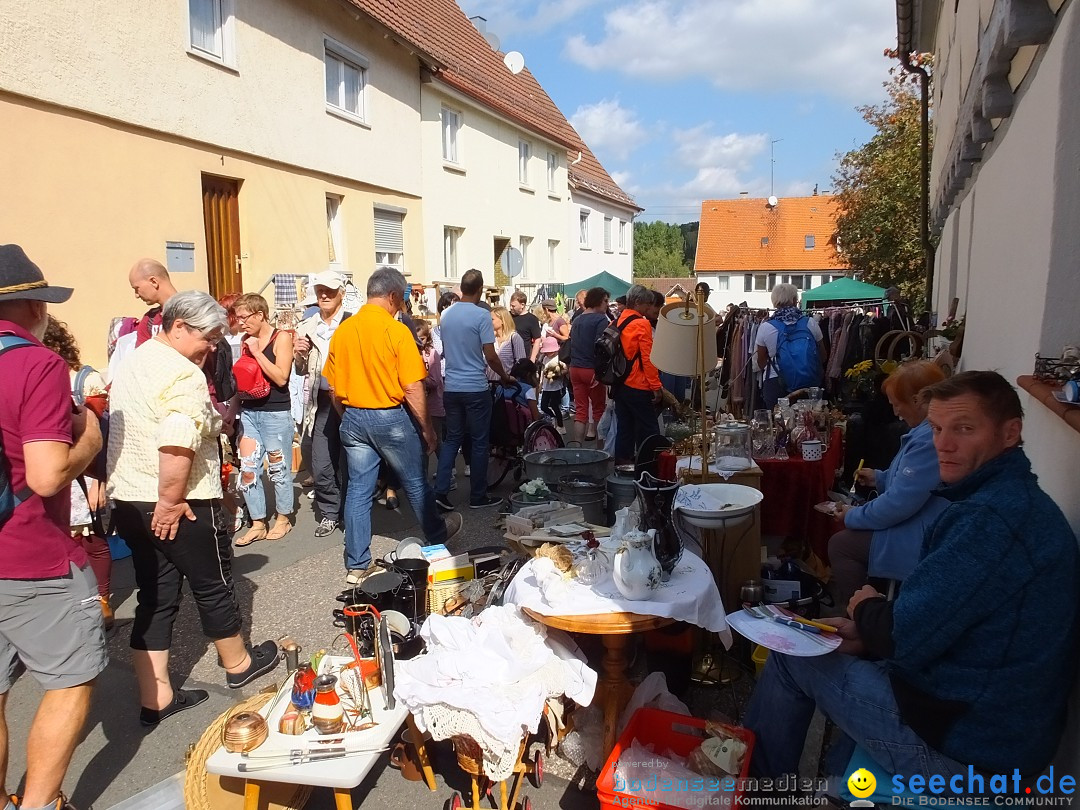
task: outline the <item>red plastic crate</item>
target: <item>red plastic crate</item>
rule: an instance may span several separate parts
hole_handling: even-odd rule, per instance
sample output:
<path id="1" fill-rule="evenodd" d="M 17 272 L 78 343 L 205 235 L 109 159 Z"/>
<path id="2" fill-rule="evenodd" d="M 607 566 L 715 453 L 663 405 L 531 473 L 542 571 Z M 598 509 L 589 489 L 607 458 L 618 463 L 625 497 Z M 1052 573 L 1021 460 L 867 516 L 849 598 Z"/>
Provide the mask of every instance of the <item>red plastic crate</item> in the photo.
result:
<path id="1" fill-rule="evenodd" d="M 656 755 L 661 756 L 670 751 L 684 758 L 706 738 L 706 721 L 702 719 L 651 708 L 642 708 L 635 712 L 623 733 L 617 741 L 597 780 L 597 789 L 601 808 L 621 808 L 633 806 L 657 807 L 661 810 L 681 810 L 676 806 L 662 803 L 654 804 L 649 800 L 615 791 L 615 775 L 617 763 L 623 751 L 628 750 L 636 738 L 640 744 L 651 746 Z M 739 775 L 736 789 L 733 793 L 732 807 L 740 807 L 742 803 L 741 781 L 747 778 L 755 740 L 754 733 L 741 727 L 733 730 L 747 746 L 742 771 Z"/>

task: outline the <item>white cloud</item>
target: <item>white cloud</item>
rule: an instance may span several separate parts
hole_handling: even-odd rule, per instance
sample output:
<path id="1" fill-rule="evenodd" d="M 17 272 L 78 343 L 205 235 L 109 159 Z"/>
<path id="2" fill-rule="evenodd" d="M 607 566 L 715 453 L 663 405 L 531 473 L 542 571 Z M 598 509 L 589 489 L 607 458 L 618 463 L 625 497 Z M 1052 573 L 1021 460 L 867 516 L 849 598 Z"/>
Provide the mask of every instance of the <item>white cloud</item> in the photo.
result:
<path id="1" fill-rule="evenodd" d="M 744 169 L 749 166 L 751 158 L 761 154 L 769 144 L 768 134 L 741 135 L 736 133 L 716 136 L 709 134 L 710 124 L 703 124 L 687 130 L 676 130 L 673 134 L 676 146 L 676 158 L 686 166 L 702 168 L 724 166 L 734 169 Z"/>
<path id="2" fill-rule="evenodd" d="M 609 157 L 625 161 L 632 151 L 644 142 L 648 136 L 647 130 L 634 111 L 622 107 L 617 99 L 604 99 L 594 104 L 580 106 L 569 118 L 570 122 L 595 154 L 602 155 L 601 161 Z"/>
<path id="3" fill-rule="evenodd" d="M 881 52 L 896 42 L 894 8 L 890 3 L 859 0 L 624 0 L 623 4 L 605 14 L 603 35 L 593 42 L 580 33 L 568 39 L 564 51 L 568 58 L 592 70 L 615 70 L 631 76 L 661 81 L 703 76 L 724 90 L 817 91 L 862 103 L 879 98 L 886 65 Z"/>

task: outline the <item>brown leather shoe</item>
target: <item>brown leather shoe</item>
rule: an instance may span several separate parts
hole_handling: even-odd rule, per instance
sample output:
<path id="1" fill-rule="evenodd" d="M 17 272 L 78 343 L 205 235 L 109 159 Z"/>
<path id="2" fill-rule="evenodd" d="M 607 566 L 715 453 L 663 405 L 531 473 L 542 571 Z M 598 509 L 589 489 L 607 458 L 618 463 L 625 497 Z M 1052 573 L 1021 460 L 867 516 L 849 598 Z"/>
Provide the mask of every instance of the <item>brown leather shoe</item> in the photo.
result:
<path id="1" fill-rule="evenodd" d="M 115 622 L 114 613 L 110 605 L 107 597 L 98 597 L 101 604 L 103 624 L 104 630 L 107 632 L 113 628 Z"/>

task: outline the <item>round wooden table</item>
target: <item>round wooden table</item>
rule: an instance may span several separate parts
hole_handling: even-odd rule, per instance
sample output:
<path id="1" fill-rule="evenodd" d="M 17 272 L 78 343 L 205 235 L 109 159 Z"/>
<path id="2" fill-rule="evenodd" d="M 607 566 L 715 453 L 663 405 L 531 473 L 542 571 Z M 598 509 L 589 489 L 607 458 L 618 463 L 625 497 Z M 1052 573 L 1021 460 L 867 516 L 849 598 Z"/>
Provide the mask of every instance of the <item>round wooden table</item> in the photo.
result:
<path id="1" fill-rule="evenodd" d="M 603 753 L 605 760 L 614 748 L 618 718 L 632 694 L 633 688 L 626 677 L 627 661 L 626 650 L 629 634 L 661 628 L 672 624 L 676 620 L 666 617 L 626 613 L 615 613 L 563 616 L 548 616 L 522 606 L 522 611 L 536 621 L 549 627 L 572 633 L 582 633 L 600 636 L 605 652 L 602 663 L 603 671 L 596 688 L 603 693 L 604 739 Z"/>

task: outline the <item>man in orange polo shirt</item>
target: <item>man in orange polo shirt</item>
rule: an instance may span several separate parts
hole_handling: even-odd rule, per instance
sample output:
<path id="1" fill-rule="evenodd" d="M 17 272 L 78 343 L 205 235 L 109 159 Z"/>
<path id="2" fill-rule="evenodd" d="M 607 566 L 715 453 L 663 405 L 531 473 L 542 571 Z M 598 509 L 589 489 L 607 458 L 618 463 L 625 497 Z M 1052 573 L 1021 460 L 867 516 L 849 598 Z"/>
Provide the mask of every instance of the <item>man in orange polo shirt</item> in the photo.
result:
<path id="1" fill-rule="evenodd" d="M 342 414 L 340 433 L 348 470 L 345 504 L 345 562 L 348 584 L 357 585 L 371 566 L 371 508 L 381 460 L 385 460 L 398 477 L 430 545 L 444 543 L 461 529 L 462 517 L 453 513 L 444 522 L 436 507 L 435 496 L 425 477 L 425 457 L 437 444 L 429 416 L 423 384 L 428 372 L 409 328 L 393 317 L 402 307 L 407 283 L 402 273 L 385 266 L 372 273 L 367 285 L 367 304 L 337 328 L 331 340 L 324 373 L 332 392 L 335 406 Z"/>
<path id="2" fill-rule="evenodd" d="M 627 293 L 626 307 L 618 319 L 623 350 L 630 363 L 630 371 L 624 383 L 612 387 L 617 421 L 615 456 L 617 463 L 632 462 L 635 458 L 637 449 L 646 438 L 659 433 L 656 405 L 661 401 L 662 389 L 658 371 L 651 361 L 653 333 L 648 317 L 653 309 L 653 291 L 640 285 L 633 285 Z"/>

